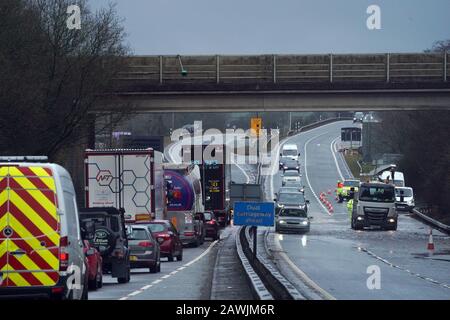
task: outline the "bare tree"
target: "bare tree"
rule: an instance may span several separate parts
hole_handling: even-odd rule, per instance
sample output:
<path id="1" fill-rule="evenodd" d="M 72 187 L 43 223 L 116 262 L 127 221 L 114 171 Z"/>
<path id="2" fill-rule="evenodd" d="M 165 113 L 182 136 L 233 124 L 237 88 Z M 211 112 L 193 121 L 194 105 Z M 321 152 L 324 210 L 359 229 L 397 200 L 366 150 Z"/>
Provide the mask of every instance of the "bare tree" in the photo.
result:
<path id="1" fill-rule="evenodd" d="M 0 63 L 4 71 L 0 76 L 0 108 L 2 115 L 0 119 L 0 143 L 3 153 L 30 154 L 45 154 L 51 157 L 56 156 L 59 151 L 77 143 L 88 134 L 88 130 L 97 120 L 95 109 L 99 94 L 108 93 L 112 86 L 112 81 L 124 66 L 124 59 L 130 50 L 124 45 L 125 33 L 113 5 L 96 12 L 91 12 L 86 0 L 76 1 L 82 12 L 82 25 L 80 30 L 67 28 L 67 8 L 75 1 L 63 0 L 3 0 L 0 6 Z M 118 122 L 127 114 L 127 109 L 120 109 L 112 119 Z M 96 128 L 101 131 L 106 128 Z"/>

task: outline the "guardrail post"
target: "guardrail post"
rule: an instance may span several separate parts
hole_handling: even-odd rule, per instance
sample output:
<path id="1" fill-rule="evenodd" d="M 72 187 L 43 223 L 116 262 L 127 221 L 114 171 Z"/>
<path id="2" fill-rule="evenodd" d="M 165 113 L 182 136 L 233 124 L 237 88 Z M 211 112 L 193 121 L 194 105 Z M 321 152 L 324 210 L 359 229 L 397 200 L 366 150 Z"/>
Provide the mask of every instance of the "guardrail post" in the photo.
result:
<path id="1" fill-rule="evenodd" d="M 446 49 L 444 52 L 444 70 L 443 68 L 444 75 L 443 80 L 444 78 L 444 82 L 447 82 L 447 71 L 448 69 L 447 67 L 448 61 L 447 62 L 448 52 Z"/>
<path id="2" fill-rule="evenodd" d="M 390 55 L 388 52 L 386 55 L 386 82 L 389 83 L 390 81 Z"/>
<path id="3" fill-rule="evenodd" d="M 331 84 L 333 81 L 333 54 L 330 54 L 329 57 L 329 78 Z"/>
<path id="4" fill-rule="evenodd" d="M 277 81 L 276 75 L 277 71 L 277 59 L 276 55 L 273 55 L 273 83 L 276 83 Z"/>
<path id="5" fill-rule="evenodd" d="M 162 84 L 163 82 L 163 57 L 161 54 L 159 57 L 159 83 Z"/>
<path id="6" fill-rule="evenodd" d="M 218 55 L 216 55 L 216 83 L 219 84 L 220 82 L 220 56 Z"/>

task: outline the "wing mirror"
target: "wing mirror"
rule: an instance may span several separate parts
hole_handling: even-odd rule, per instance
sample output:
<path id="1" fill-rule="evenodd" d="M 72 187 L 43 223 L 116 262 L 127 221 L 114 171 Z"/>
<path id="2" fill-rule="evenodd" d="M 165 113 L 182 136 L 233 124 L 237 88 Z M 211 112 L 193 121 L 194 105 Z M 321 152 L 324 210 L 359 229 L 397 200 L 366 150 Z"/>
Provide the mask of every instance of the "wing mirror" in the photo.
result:
<path id="1" fill-rule="evenodd" d="M 305 200 L 306 204 L 310 204 L 310 200 L 306 200 L 306 202 Z"/>
<path id="2" fill-rule="evenodd" d="M 313 220 L 315 218 L 311 216 L 310 217 L 309 215 L 308 220 Z"/>

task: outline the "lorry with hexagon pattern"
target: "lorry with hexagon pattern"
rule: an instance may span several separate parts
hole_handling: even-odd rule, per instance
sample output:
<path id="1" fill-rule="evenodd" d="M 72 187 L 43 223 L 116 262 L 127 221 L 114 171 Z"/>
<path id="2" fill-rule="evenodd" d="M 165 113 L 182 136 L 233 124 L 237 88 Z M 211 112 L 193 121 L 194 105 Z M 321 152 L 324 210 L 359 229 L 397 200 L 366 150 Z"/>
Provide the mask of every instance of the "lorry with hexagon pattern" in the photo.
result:
<path id="1" fill-rule="evenodd" d="M 118 149 L 86 150 L 85 155 L 85 200 L 87 208 L 102 207 L 113 207 L 124 210 L 126 223 L 150 221 L 152 219 L 161 219 L 165 216 L 166 196 L 163 166 L 162 168 L 163 157 L 161 153 L 150 149 Z"/>

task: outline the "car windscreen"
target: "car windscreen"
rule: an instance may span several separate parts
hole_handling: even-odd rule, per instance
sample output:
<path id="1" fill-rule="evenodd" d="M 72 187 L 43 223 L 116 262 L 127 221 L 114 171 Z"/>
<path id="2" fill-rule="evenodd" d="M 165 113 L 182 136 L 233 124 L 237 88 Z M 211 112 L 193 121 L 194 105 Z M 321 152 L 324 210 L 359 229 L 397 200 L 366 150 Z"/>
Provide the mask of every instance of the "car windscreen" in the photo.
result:
<path id="1" fill-rule="evenodd" d="M 166 228 L 164 224 L 156 223 L 152 223 L 154 224 L 150 224 L 147 226 L 151 231 L 151 232 L 155 233 L 156 232 L 163 232 L 167 229 Z"/>
<path id="2" fill-rule="evenodd" d="M 364 186 L 360 188 L 360 192 L 359 199 L 360 201 L 377 202 L 394 202 L 395 200 L 395 196 L 394 187 L 376 186 Z"/>
<path id="3" fill-rule="evenodd" d="M 288 208 L 290 209 L 284 209 L 280 211 L 279 216 L 290 217 L 297 217 L 306 218 L 307 216 L 306 212 L 304 210 L 300 209 L 294 209 Z"/>
<path id="4" fill-rule="evenodd" d="M 283 150 L 282 154 L 284 155 L 282 156 L 297 156 L 297 151 L 292 149 L 293 150 Z"/>
<path id="5" fill-rule="evenodd" d="M 295 176 L 299 176 L 298 172 L 297 171 L 289 170 L 290 171 L 285 171 L 284 176 L 288 176 L 290 177 Z"/>
<path id="6" fill-rule="evenodd" d="M 398 197 L 402 196 L 407 197 L 412 197 L 413 195 L 413 193 L 411 189 L 405 188 L 396 188 L 395 190 L 397 198 Z"/>
<path id="7" fill-rule="evenodd" d="M 278 199 L 279 202 L 286 203 L 291 203 L 296 204 L 305 203 L 305 199 L 303 194 L 301 193 L 280 193 Z"/>
<path id="8" fill-rule="evenodd" d="M 359 181 L 344 181 L 344 186 L 347 187 L 359 187 Z"/>
<path id="9" fill-rule="evenodd" d="M 132 228 L 132 231 L 130 237 L 129 235 L 129 240 L 147 240 L 149 239 L 148 234 L 145 230 L 146 229 L 140 229 L 142 228 L 136 229 L 138 228 Z"/>

